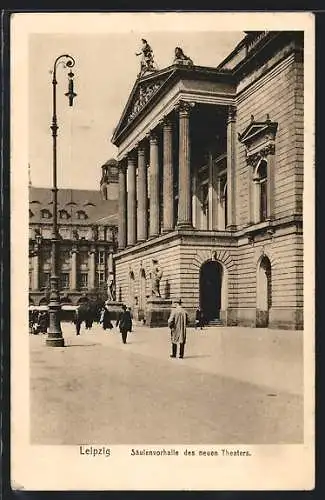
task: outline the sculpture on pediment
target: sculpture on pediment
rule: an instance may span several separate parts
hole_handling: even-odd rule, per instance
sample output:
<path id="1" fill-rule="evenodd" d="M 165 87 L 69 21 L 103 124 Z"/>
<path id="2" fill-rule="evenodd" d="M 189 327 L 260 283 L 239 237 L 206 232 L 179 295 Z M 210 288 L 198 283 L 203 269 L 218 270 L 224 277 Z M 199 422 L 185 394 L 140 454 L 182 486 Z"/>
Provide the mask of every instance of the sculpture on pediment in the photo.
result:
<path id="1" fill-rule="evenodd" d="M 186 66 L 193 66 L 193 62 L 192 59 L 185 55 L 181 47 L 176 47 L 175 50 L 175 55 L 174 59 L 173 64 L 185 65 Z"/>
<path id="2" fill-rule="evenodd" d="M 152 48 L 151 47 L 145 39 L 141 39 L 142 43 L 142 46 L 140 51 L 135 54 L 138 56 L 142 56 L 140 64 L 140 72 L 137 76 L 144 76 L 146 73 L 151 72 L 157 71 L 157 68 L 154 60 Z"/>

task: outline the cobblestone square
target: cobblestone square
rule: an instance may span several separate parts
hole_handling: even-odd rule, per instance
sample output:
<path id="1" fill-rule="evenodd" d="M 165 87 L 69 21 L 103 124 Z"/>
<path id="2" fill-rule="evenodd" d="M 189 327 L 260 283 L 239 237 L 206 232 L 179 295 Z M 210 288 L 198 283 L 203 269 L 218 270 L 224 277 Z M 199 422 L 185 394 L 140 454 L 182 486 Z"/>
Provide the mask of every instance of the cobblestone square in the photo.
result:
<path id="1" fill-rule="evenodd" d="M 62 328 L 66 343 L 65 348 L 52 348 L 45 345 L 45 335 L 30 335 L 31 369 L 31 443 L 36 444 L 192 444 L 269 444 L 302 443 L 303 436 L 303 332 L 262 329 L 211 327 L 201 330 L 189 329 L 184 359 L 171 359 L 168 328 L 149 328 L 135 325 L 126 345 L 122 344 L 117 328 L 106 334 L 97 324 L 89 331 L 82 329 L 80 337 L 75 335 L 74 325 L 63 322 Z"/>

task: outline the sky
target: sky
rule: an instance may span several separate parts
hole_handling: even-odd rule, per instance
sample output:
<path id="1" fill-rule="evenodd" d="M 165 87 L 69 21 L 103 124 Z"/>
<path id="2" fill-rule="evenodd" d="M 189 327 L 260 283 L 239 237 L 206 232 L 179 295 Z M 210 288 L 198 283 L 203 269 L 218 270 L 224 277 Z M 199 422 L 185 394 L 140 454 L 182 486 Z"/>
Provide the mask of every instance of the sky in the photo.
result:
<path id="1" fill-rule="evenodd" d="M 137 31 L 130 29 L 129 32 L 104 34 L 78 33 L 65 34 L 41 33 L 29 34 L 28 83 L 29 150 L 30 177 L 33 185 L 38 186 L 50 187 L 52 182 L 52 139 L 50 127 L 52 118 L 52 71 L 55 58 L 61 54 L 69 54 L 75 58 L 74 85 L 77 95 L 73 107 L 69 107 L 67 98 L 64 94 L 68 89 L 68 69 L 60 64 L 57 70 L 57 80 L 58 158 L 58 188 L 98 189 L 101 172 L 100 167 L 110 158 L 117 156 L 117 149 L 111 142 L 112 133 L 120 118 L 139 71 L 140 59 L 135 54 L 141 48 L 141 38 L 146 38 L 153 49 L 155 60 L 160 69 L 172 64 L 175 46 L 180 46 L 196 65 L 216 67 L 229 53 L 244 36 L 243 32 L 227 32 Z"/>

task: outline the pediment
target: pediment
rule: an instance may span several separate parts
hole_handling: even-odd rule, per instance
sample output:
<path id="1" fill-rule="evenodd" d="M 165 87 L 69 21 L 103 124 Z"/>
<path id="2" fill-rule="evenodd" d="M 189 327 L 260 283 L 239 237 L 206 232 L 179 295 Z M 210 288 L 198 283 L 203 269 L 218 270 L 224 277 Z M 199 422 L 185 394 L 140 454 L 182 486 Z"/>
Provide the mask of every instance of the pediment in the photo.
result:
<path id="1" fill-rule="evenodd" d="M 277 129 L 278 123 L 271 121 L 268 117 L 264 122 L 260 121 L 255 121 L 253 115 L 251 121 L 242 134 L 238 134 L 239 141 L 243 143 L 246 147 L 248 149 L 253 145 L 261 142 L 265 142 L 269 140 L 274 140 Z"/>
<path id="2" fill-rule="evenodd" d="M 148 107 L 149 104 L 153 102 L 157 94 L 170 78 L 175 71 L 175 68 L 169 68 L 166 70 L 160 71 L 146 77 L 138 78 L 135 83 L 121 117 L 120 121 L 114 131 L 112 141 L 114 143 L 119 134 L 138 117 L 143 110 Z"/>

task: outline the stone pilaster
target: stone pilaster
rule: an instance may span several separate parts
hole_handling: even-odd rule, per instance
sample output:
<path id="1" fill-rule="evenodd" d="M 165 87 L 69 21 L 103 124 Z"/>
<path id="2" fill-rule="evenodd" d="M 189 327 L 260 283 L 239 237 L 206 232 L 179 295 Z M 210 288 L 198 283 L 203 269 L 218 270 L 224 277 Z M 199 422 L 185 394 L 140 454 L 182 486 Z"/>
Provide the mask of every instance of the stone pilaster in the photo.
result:
<path id="1" fill-rule="evenodd" d="M 147 205 L 148 192 L 147 177 L 147 170 L 145 158 L 145 151 L 141 144 L 138 148 L 138 167 L 137 190 L 137 241 L 145 241 L 148 236 L 148 228 Z"/>
<path id="2" fill-rule="evenodd" d="M 35 244 L 34 250 L 35 252 L 33 256 L 33 265 L 32 284 L 32 290 L 39 290 L 40 283 L 39 282 L 39 246 Z"/>
<path id="3" fill-rule="evenodd" d="M 128 178 L 127 187 L 127 246 L 133 246 L 136 242 L 136 159 L 135 155 L 132 153 L 128 155 L 127 178 Z"/>
<path id="4" fill-rule="evenodd" d="M 177 226 L 181 228 L 192 228 L 191 203 L 191 183 L 190 160 L 190 141 L 189 128 L 190 110 L 193 104 L 184 102 L 180 102 L 177 107 L 179 115 L 179 194 L 178 217 Z"/>
<path id="5" fill-rule="evenodd" d="M 267 157 L 267 219 L 274 219 L 274 195 L 275 197 L 274 188 L 274 171 L 275 149 L 273 145 L 269 149 L 269 153 Z"/>
<path id="6" fill-rule="evenodd" d="M 174 225 L 174 208 L 173 185 L 173 165 L 172 132 L 173 132 L 171 119 L 165 118 L 162 124 L 163 128 L 163 232 L 167 232 L 172 230 Z"/>
<path id="7" fill-rule="evenodd" d="M 89 251 L 89 289 L 94 289 L 96 285 L 96 252 L 95 247 L 91 247 Z"/>
<path id="8" fill-rule="evenodd" d="M 236 110 L 234 106 L 229 106 L 228 110 L 227 127 L 227 229 L 235 229 L 236 224 L 235 201 L 236 196 L 235 189 L 235 160 L 236 154 L 235 150 L 236 142 Z"/>
<path id="9" fill-rule="evenodd" d="M 126 169 L 124 163 L 119 163 L 119 214 L 118 237 L 118 248 L 123 250 L 126 246 L 127 228 L 127 208 L 126 177 Z"/>
<path id="10" fill-rule="evenodd" d="M 112 251 L 109 251 L 107 258 L 107 274 L 113 273 L 114 269 L 113 262 L 113 256 Z"/>
<path id="11" fill-rule="evenodd" d="M 150 213 L 149 232 L 149 236 L 152 237 L 159 235 L 159 168 L 158 145 L 158 138 L 156 133 L 152 132 L 149 137 L 150 143 Z"/>
<path id="12" fill-rule="evenodd" d="M 77 288 L 77 257 L 78 251 L 77 247 L 72 247 L 71 252 L 71 288 L 72 290 L 76 290 Z"/>

